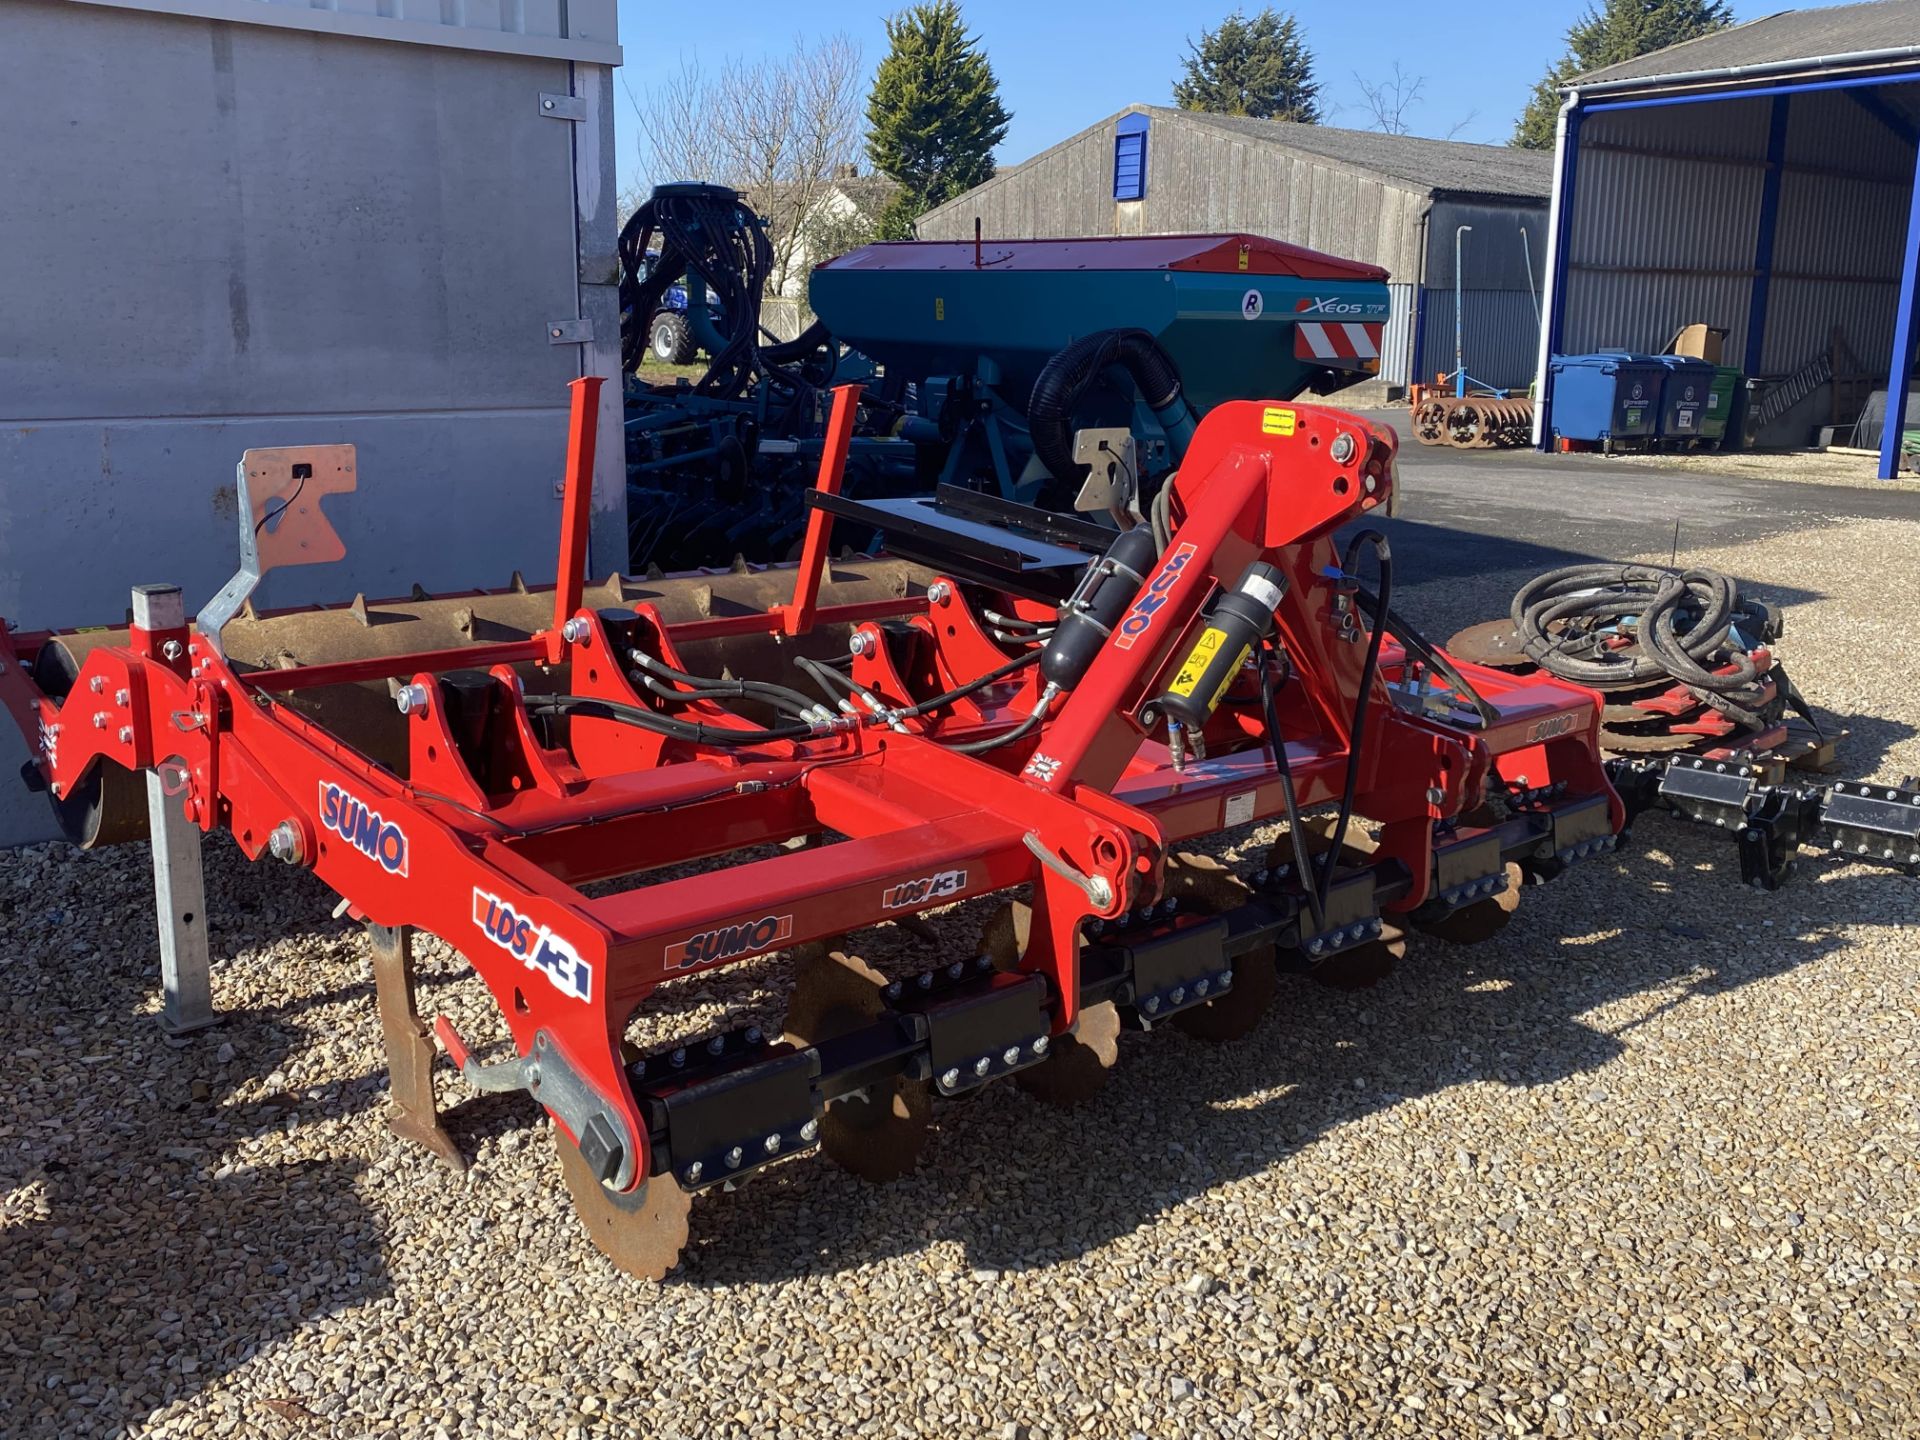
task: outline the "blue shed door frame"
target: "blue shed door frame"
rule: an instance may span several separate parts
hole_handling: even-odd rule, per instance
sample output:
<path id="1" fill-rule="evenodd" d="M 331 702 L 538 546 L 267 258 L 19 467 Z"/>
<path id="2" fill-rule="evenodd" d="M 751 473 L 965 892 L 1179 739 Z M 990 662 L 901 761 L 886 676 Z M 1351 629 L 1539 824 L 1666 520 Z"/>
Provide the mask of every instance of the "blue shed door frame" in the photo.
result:
<path id="1" fill-rule="evenodd" d="M 1537 380 L 1540 402 L 1536 414 L 1534 444 L 1543 451 L 1552 448 L 1550 356 L 1560 353 L 1581 123 L 1586 115 L 1759 97 L 1773 97 L 1768 153 L 1768 170 L 1756 240 L 1756 283 L 1749 314 L 1747 364 L 1756 365 L 1771 279 L 1772 242 L 1779 202 L 1779 157 L 1783 154 L 1790 96 L 1820 91 L 1854 92 L 1871 107 L 1873 91 L 1920 80 L 1920 70 L 1891 75 L 1808 81 L 1771 86 L 1578 104 L 1567 111 L 1558 154 L 1550 223 L 1551 256 Z M 1917 147 L 1893 346 L 1889 362 L 1888 409 L 1882 439 L 1878 478 L 1895 479 L 1907 413 L 1907 396 L 1920 330 L 1920 151 Z"/>
<path id="2" fill-rule="evenodd" d="M 1149 116 L 1132 112 L 1122 117 L 1116 126 L 1113 184 L 1113 196 L 1116 201 L 1135 201 L 1143 199 L 1146 186 L 1146 151 Z"/>

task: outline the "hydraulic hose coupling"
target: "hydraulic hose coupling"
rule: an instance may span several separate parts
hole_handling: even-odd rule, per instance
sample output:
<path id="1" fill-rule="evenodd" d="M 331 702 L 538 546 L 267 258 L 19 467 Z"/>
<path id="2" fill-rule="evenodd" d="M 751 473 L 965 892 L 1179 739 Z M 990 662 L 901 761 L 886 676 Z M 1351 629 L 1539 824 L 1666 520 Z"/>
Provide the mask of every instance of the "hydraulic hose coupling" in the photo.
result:
<path id="1" fill-rule="evenodd" d="M 1176 772 L 1184 772 L 1189 742 L 1197 759 L 1205 759 L 1203 732 L 1227 690 L 1252 659 L 1254 652 L 1272 633 L 1276 611 L 1286 592 L 1287 578 L 1278 568 L 1262 560 L 1251 563 L 1233 589 L 1220 595 L 1204 614 L 1202 632 L 1167 688 L 1149 707 L 1166 720 L 1171 763 Z"/>

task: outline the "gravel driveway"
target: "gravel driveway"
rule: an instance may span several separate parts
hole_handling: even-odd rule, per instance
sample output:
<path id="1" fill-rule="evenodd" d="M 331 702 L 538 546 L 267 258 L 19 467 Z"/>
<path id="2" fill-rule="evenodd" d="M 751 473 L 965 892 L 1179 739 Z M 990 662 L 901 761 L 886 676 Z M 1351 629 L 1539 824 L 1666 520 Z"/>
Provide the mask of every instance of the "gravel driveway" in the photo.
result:
<path id="1" fill-rule="evenodd" d="M 1919 1435 L 1920 1242 L 1920 880 L 1806 859 L 1793 887 L 1768 897 L 1744 890 L 1725 840 L 1650 818 L 1627 851 L 1531 891 L 1505 934 L 1474 950 L 1419 942 L 1394 977 L 1357 995 L 1285 979 L 1272 1014 L 1247 1041 L 1214 1050 L 1170 1031 L 1130 1039 L 1108 1090 L 1073 1114 L 1044 1109 L 1005 1085 L 946 1109 L 917 1174 L 875 1190 L 820 1162 L 785 1165 L 741 1191 L 696 1203 L 688 1263 L 659 1287 L 618 1274 L 576 1232 L 540 1113 L 514 1097 L 466 1101 L 452 1119 L 475 1164 L 463 1181 L 390 1138 L 366 946 L 312 880 L 208 847 L 219 1027 L 175 1048 L 156 1029 L 151 904 L 141 851 L 83 855 L 55 845 L 0 856 L 0 1042 L 10 1062 L 0 1101 L 0 1431 L 10 1436 L 778 1436 Z M 1693 556 L 1767 581 L 1791 601 L 1786 654 L 1807 694 L 1854 725 L 1845 773 L 1886 778 L 1920 770 L 1920 524 L 1889 519 L 1808 528 Z M 1491 572 L 1410 585 L 1401 608 L 1437 635 L 1503 608 L 1513 576 Z M 425 946 L 422 1002 L 482 1036 L 502 1033 L 450 953 Z M 778 964 L 681 997 L 657 1025 L 686 1029 L 724 1000 L 780 1014 Z M 870 933 L 875 963 L 916 964 L 898 931 Z"/>

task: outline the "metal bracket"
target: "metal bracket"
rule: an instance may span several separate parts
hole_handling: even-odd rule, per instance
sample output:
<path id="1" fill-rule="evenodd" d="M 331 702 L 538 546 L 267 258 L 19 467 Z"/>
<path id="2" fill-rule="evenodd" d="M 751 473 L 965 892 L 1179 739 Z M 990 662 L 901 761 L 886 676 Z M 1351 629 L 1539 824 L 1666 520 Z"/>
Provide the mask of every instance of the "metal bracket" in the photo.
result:
<path id="1" fill-rule="evenodd" d="M 169 789 L 163 776 L 172 762 L 163 762 L 145 774 L 163 993 L 161 1028 L 175 1036 L 216 1023 L 219 1017 L 212 1004 L 200 830 L 187 816 L 178 789 Z M 180 588 L 168 585 L 136 586 L 132 593 L 132 623 L 152 633 L 179 629 L 186 623 Z"/>
<path id="2" fill-rule="evenodd" d="M 628 1141 L 617 1113 L 571 1067 L 547 1029 L 536 1031 L 531 1052 L 500 1063 L 484 1064 L 474 1059 L 449 1018 L 442 1014 L 432 1028 L 464 1079 L 478 1091 L 498 1093 L 524 1090 L 561 1119 L 576 1137 L 579 1153 L 602 1184 L 617 1191 L 631 1185 L 637 1166 L 635 1146 L 649 1143 L 644 1133 Z"/>
<path id="3" fill-rule="evenodd" d="M 1898 787 L 1876 787 L 1866 784 L 1836 785 L 1827 794 L 1820 809 L 1819 824 L 1829 837 L 1830 849 L 1872 860 L 1899 865 L 1920 864 L 1920 787 L 1910 780 Z"/>
<path id="4" fill-rule="evenodd" d="M 237 465 L 235 482 L 239 531 L 240 568 L 195 618 L 201 641 L 220 655 L 222 627 L 245 605 L 265 573 L 274 568 L 334 562 L 345 557 L 345 546 L 322 512 L 320 501 L 326 494 L 352 492 L 357 486 L 355 447 L 350 444 L 246 449 Z"/>
<path id="5" fill-rule="evenodd" d="M 548 322 L 547 331 L 549 343 L 553 345 L 574 344 L 590 344 L 594 342 L 595 334 L 592 320 L 588 318 L 568 318 Z"/>
<path id="6" fill-rule="evenodd" d="M 586 122 L 589 117 L 586 99 L 568 94 L 541 91 L 538 98 L 541 115 L 549 118 L 573 122 Z"/>

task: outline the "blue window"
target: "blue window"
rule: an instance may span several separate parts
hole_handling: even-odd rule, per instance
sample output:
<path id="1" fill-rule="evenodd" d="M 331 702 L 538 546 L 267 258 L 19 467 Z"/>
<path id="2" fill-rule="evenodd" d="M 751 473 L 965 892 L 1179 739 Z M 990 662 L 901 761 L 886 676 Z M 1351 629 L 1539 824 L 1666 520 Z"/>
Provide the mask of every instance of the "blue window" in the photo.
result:
<path id="1" fill-rule="evenodd" d="M 1135 201 L 1143 198 L 1146 186 L 1146 151 L 1148 116 L 1136 113 L 1123 116 L 1118 123 L 1115 144 L 1114 179 L 1113 192 L 1116 201 Z"/>

